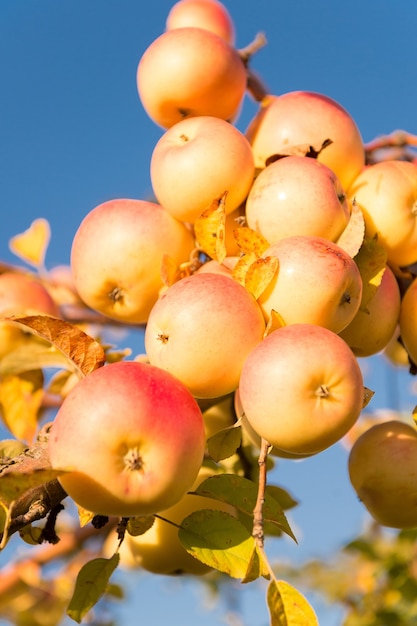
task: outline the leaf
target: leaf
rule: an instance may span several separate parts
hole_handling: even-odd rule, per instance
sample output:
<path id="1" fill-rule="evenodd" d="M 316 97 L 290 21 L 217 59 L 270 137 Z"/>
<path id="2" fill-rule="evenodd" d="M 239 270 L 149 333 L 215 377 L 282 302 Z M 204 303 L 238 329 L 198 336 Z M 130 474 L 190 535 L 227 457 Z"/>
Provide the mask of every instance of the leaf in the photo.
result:
<path id="1" fill-rule="evenodd" d="M 275 309 L 271 309 L 271 313 L 264 333 L 264 339 L 268 335 L 272 333 L 273 331 L 286 326 L 285 320 L 283 318 Z"/>
<path id="2" fill-rule="evenodd" d="M 104 364 L 105 360 L 105 355 L 103 347 L 98 342 L 76 326 L 66 321 L 54 317 L 39 315 L 32 316 L 14 316 L 7 319 L 18 323 L 31 332 L 54 345 L 66 357 L 68 365 L 78 373 L 82 377 L 87 375 Z"/>
<path id="3" fill-rule="evenodd" d="M 242 583 L 247 583 L 252 582 L 258 578 L 261 577 L 268 579 L 270 578 L 269 568 L 262 553 L 258 548 L 255 541 L 254 548 L 252 554 L 245 576 L 242 580 Z"/>
<path id="4" fill-rule="evenodd" d="M 23 373 L 19 376 L 15 375 L 8 375 L 3 377 L 0 381 L 0 405 L 2 417 L 5 424 L 9 430 L 17 439 L 31 443 L 35 437 L 38 425 L 39 410 L 42 404 L 44 393 L 42 382 L 39 385 L 39 378 L 36 372 L 31 371 Z"/>
<path id="5" fill-rule="evenodd" d="M 85 526 L 91 522 L 94 518 L 95 517 L 95 513 L 88 510 L 78 505 L 77 504 L 77 509 L 80 525 L 81 528 Z"/>
<path id="6" fill-rule="evenodd" d="M 248 267 L 245 278 L 245 288 L 253 295 L 255 299 L 259 298 L 268 286 L 273 278 L 277 275 L 279 264 L 278 258 L 274 256 L 269 256 L 264 258 L 260 258 L 255 261 Z"/>
<path id="7" fill-rule="evenodd" d="M 356 256 L 363 242 L 365 234 L 365 221 L 361 208 L 353 201 L 352 206 L 351 215 L 348 223 L 345 229 L 340 236 L 336 243 L 348 253 L 352 258 Z"/>
<path id="8" fill-rule="evenodd" d="M 179 267 L 174 259 L 168 255 L 164 254 L 162 259 L 161 266 L 161 278 L 163 283 L 167 288 L 179 280 L 180 274 Z"/>
<path id="9" fill-rule="evenodd" d="M 322 145 L 316 144 L 315 146 L 308 144 L 299 144 L 287 147 L 285 153 L 281 153 L 272 155 L 266 159 L 265 164 L 266 167 L 276 161 L 289 156 L 299 156 L 313 158 L 317 159 L 321 152 L 327 147 L 334 142 L 330 139 L 326 139 L 320 144 Z"/>
<path id="10" fill-rule="evenodd" d="M 49 343 L 34 335 L 31 337 L 28 336 L 26 341 L 20 344 L 14 349 L 4 356 L 0 361 L 0 375 L 17 374 L 30 370 L 48 368 L 68 368 L 68 359 L 62 352 Z"/>
<path id="11" fill-rule="evenodd" d="M 319 622 L 315 613 L 311 606 L 302 594 L 286 582 L 273 580 L 269 583 L 267 593 L 267 602 L 271 617 L 270 626 L 319 626 Z"/>
<path id="12" fill-rule="evenodd" d="M 366 408 L 374 395 L 375 395 L 375 392 L 370 389 L 366 387 L 364 387 L 363 390 L 363 404 L 362 408 Z"/>
<path id="13" fill-rule="evenodd" d="M 143 534 L 149 530 L 153 525 L 156 518 L 152 515 L 146 515 L 142 516 L 130 517 L 127 523 L 126 530 L 130 535 L 134 536 L 138 536 Z"/>
<path id="14" fill-rule="evenodd" d="M 207 440 L 208 453 L 213 460 L 217 462 L 228 458 L 234 454 L 241 443 L 241 428 L 239 427 L 232 426 L 220 430 Z"/>
<path id="15" fill-rule="evenodd" d="M 20 537 L 23 541 L 29 545 L 39 545 L 41 542 L 42 528 L 38 527 L 28 524 L 19 530 Z"/>
<path id="16" fill-rule="evenodd" d="M 226 216 L 225 207 L 227 191 L 219 198 L 214 200 L 208 209 L 207 208 L 194 223 L 194 231 L 197 242 L 200 248 L 211 258 L 217 261 L 221 264 L 227 255 L 225 241 L 225 228 Z"/>
<path id="17" fill-rule="evenodd" d="M 55 479 L 66 472 L 63 470 L 41 469 L 30 472 L 6 472 L 8 473 L 0 476 L 0 502 L 7 506 L 7 507 L 25 493 L 33 488 L 49 482 Z"/>
<path id="18" fill-rule="evenodd" d="M 7 526 L 10 519 L 10 516 L 8 508 L 4 503 L 0 501 L 0 537 L 2 537 L 0 545 L 0 550 L 4 547 L 3 542 L 3 541 L 7 541 L 5 533 L 6 527 Z"/>
<path id="19" fill-rule="evenodd" d="M 293 508 L 300 503 L 285 489 L 281 487 L 274 485 L 266 485 L 266 493 L 270 496 L 274 498 L 284 510 L 288 510 Z"/>
<path id="20" fill-rule="evenodd" d="M 381 282 L 387 263 L 387 253 L 385 247 L 379 243 L 377 235 L 372 238 L 364 240 L 358 253 L 354 259 L 359 269 L 362 278 L 363 288 L 360 309 L 365 312 L 370 301 L 375 294 Z"/>
<path id="21" fill-rule="evenodd" d="M 194 492 L 200 495 L 218 500 L 229 504 L 235 507 L 240 512 L 252 517 L 258 494 L 258 485 L 249 479 L 233 474 L 219 474 L 208 478 L 200 484 Z M 288 535 L 295 541 L 297 541 L 291 529 L 284 513 L 278 502 L 266 491 L 263 509 L 263 516 L 264 524 L 271 524 Z"/>
<path id="22" fill-rule="evenodd" d="M 233 234 L 239 247 L 244 254 L 255 254 L 256 257 L 261 257 L 270 246 L 269 242 L 260 234 L 248 227 L 243 226 L 234 230 Z"/>
<path id="23" fill-rule="evenodd" d="M 14 254 L 28 263 L 38 268 L 44 267 L 44 261 L 50 238 L 50 227 L 49 223 L 46 219 L 40 218 L 33 221 L 31 225 L 26 231 L 11 238 L 9 242 L 9 248 Z"/>
<path id="24" fill-rule="evenodd" d="M 92 560 L 85 564 L 78 574 L 73 595 L 67 609 L 67 615 L 79 624 L 88 612 L 99 600 L 105 592 L 111 576 L 119 562 L 121 556 L 117 553 L 108 559 L 100 557 Z"/>
<path id="25" fill-rule="evenodd" d="M 178 536 L 183 547 L 193 556 L 208 566 L 235 578 L 240 578 L 244 579 L 251 561 L 254 547 L 254 540 L 249 531 L 233 516 L 223 511 L 206 509 L 194 512 L 184 519 L 179 530 Z"/>
<path id="26" fill-rule="evenodd" d="M 27 449 L 27 446 L 21 441 L 14 439 L 6 439 L 1 441 L 0 442 L 0 468 L 2 464 L 7 464 L 8 461 L 16 457 Z"/>
<path id="27" fill-rule="evenodd" d="M 254 253 L 248 253 L 241 256 L 236 263 L 233 268 L 232 275 L 235 280 L 245 287 L 246 283 L 246 276 L 248 271 L 250 267 L 259 257 Z"/>

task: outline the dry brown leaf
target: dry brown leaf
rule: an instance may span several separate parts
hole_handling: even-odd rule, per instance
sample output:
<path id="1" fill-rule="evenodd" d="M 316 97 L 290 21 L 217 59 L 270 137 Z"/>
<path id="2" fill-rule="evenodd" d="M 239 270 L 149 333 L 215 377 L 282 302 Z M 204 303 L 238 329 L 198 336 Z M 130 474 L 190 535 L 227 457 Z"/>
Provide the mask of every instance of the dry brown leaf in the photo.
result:
<path id="1" fill-rule="evenodd" d="M 276 256 L 268 256 L 268 257 L 256 259 L 247 269 L 245 280 L 245 288 L 257 299 L 261 296 L 272 280 L 278 272 L 279 262 Z"/>
<path id="2" fill-rule="evenodd" d="M 54 317 L 39 315 L 32 316 L 14 316 L 7 319 L 17 323 L 34 334 L 44 339 L 52 344 L 65 355 L 71 368 L 73 369 L 82 377 L 86 376 L 94 370 L 105 364 L 105 353 L 101 344 L 74 325 L 66 321 Z"/>
<path id="3" fill-rule="evenodd" d="M 197 243 L 200 248 L 204 252 L 211 258 L 217 261 L 221 264 L 226 256 L 225 233 L 225 227 L 226 219 L 225 206 L 227 195 L 227 191 L 219 198 L 214 200 L 211 204 L 194 223 L 194 231 Z"/>
<path id="4" fill-rule="evenodd" d="M 40 218 L 33 221 L 31 225 L 26 231 L 11 238 L 9 242 L 9 248 L 14 254 L 28 263 L 38 268 L 43 267 L 46 252 L 50 238 L 50 227 L 49 223 L 46 219 Z"/>
<path id="5" fill-rule="evenodd" d="M 269 242 L 260 234 L 248 227 L 239 227 L 233 231 L 234 236 L 239 247 L 244 254 L 249 254 L 254 253 L 257 257 L 261 257 L 270 246 Z"/>

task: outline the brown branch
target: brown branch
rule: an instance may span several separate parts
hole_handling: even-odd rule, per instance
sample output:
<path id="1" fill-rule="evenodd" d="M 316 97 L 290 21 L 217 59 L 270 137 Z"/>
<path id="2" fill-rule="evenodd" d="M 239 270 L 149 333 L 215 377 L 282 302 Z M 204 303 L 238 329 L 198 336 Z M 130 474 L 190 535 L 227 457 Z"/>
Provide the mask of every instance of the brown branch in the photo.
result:
<path id="1" fill-rule="evenodd" d="M 417 146 L 417 136 L 402 130 L 397 130 L 387 135 L 382 135 L 365 144 L 366 164 L 373 164 L 388 159 L 414 161 L 417 157 L 415 149 Z M 386 156 L 381 156 L 382 152 Z"/>
<path id="2" fill-rule="evenodd" d="M 262 550 L 264 546 L 264 534 L 263 511 L 263 507 L 265 499 L 265 494 L 267 479 L 267 458 L 270 445 L 263 437 L 261 440 L 261 447 L 258 462 L 259 468 L 258 491 L 256 503 L 253 512 L 253 527 L 252 534 L 258 545 Z"/>

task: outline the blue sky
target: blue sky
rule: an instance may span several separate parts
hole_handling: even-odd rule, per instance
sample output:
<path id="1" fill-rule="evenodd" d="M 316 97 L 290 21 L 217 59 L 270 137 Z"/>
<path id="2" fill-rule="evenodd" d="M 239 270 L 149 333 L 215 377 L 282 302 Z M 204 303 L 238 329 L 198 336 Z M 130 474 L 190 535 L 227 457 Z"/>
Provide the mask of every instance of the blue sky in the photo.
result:
<path id="1" fill-rule="evenodd" d="M 117 197 L 147 198 L 151 193 L 149 177 L 149 158 L 162 130 L 149 119 L 140 104 L 135 83 L 136 66 L 146 47 L 161 33 L 172 2 L 161 0 L 148 3 L 132 0 L 0 0 L 0 202 L 2 221 L 0 232 L 0 260 L 14 260 L 8 249 L 9 237 L 26 229 L 34 218 L 45 217 L 51 224 L 52 238 L 46 261 L 47 267 L 68 262 L 72 238 L 83 216 L 99 203 Z M 247 45 L 260 30 L 265 33 L 269 44 L 256 55 L 251 65 L 263 78 L 272 94 L 299 89 L 318 91 L 335 99 L 353 115 L 365 141 L 401 128 L 417 135 L 417 55 L 415 44 L 417 5 L 414 0 L 388 1 L 272 0 L 232 0 L 225 2 L 236 23 L 238 48 Z M 281 462 L 274 478 L 303 502 L 289 517 L 299 532 L 300 546 L 278 541 L 271 546 L 272 554 L 302 561 L 307 556 L 327 557 L 343 542 L 355 536 L 366 518 L 347 481 L 346 454 L 339 445 L 303 463 Z M 130 600 L 117 622 L 122 626 L 132 623 L 132 615 L 141 616 L 142 623 L 211 626 L 224 625 L 225 603 L 213 613 L 203 608 L 204 599 L 199 585 L 180 585 L 177 581 L 139 576 L 129 580 Z M 371 408 L 392 406 L 409 410 L 416 404 L 412 378 L 389 368 L 379 357 L 363 362 L 366 384 L 376 391 Z M 263 588 L 236 586 L 230 600 L 243 608 L 242 626 L 264 626 L 268 621 Z M 341 615 L 320 605 L 320 626 L 340 626 Z M 255 110 L 255 104 L 247 97 L 237 126 L 244 131 Z"/>

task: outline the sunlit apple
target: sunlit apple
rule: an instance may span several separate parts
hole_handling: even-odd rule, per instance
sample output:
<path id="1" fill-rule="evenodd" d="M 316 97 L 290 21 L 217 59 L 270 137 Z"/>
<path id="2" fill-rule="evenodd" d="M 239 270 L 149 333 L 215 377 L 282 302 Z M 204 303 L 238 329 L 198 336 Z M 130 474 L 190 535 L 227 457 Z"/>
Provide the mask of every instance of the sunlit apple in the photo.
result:
<path id="1" fill-rule="evenodd" d="M 217 0 L 180 0 L 171 7 L 166 22 L 166 29 L 171 30 L 175 28 L 190 27 L 204 28 L 218 35 L 230 44 L 233 45 L 235 41 L 235 27 L 231 16 L 225 5 Z"/>

